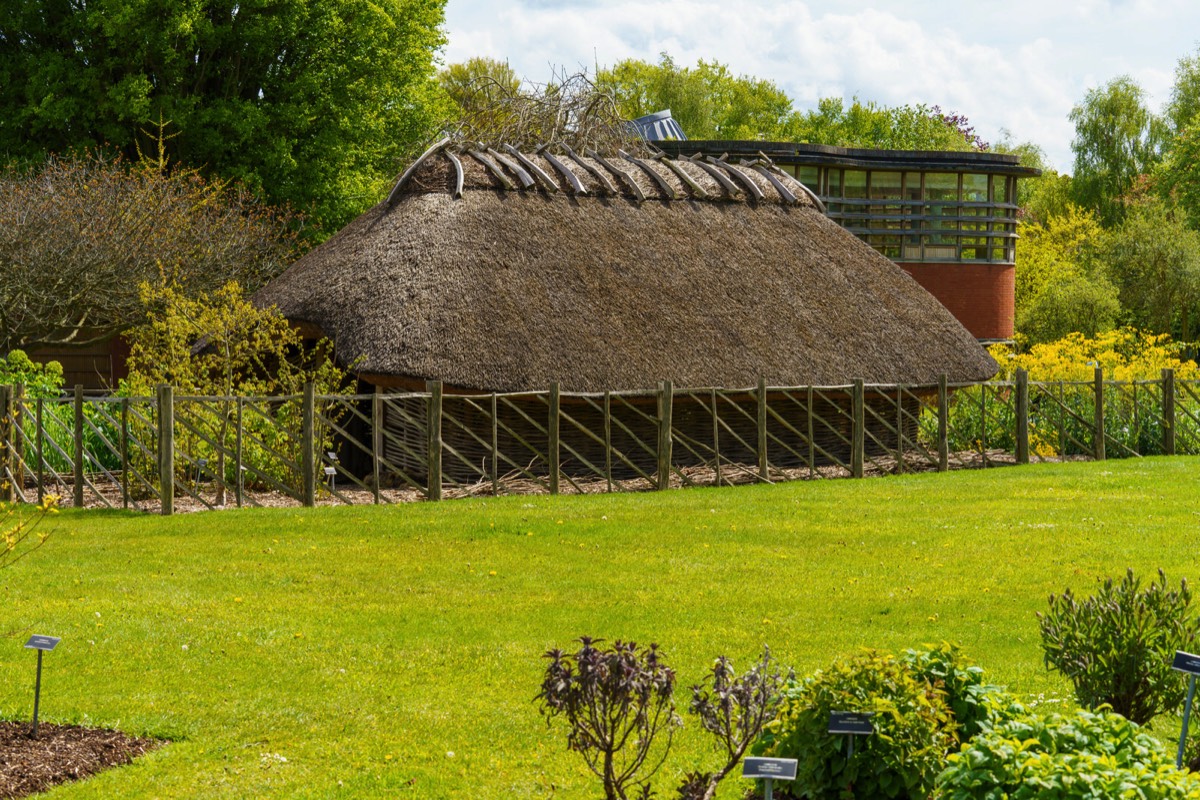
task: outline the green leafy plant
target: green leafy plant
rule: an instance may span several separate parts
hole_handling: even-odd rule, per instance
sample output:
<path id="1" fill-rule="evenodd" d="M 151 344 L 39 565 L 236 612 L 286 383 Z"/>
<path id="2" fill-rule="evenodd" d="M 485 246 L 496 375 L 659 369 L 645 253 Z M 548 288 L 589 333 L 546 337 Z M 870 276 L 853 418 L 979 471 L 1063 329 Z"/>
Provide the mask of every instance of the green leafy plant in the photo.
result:
<path id="1" fill-rule="evenodd" d="M 692 700 L 689 711 L 698 717 L 701 727 L 716 739 L 716 744 L 726 758 L 724 766 L 714 773 L 690 773 L 678 790 L 681 800 L 711 800 L 715 795 L 718 785 L 741 761 L 747 749 L 761 734 L 765 726 L 771 719 L 780 701 L 784 678 L 777 665 L 773 666 L 769 648 L 765 648 L 759 661 L 740 676 L 736 674 L 732 662 L 725 656 L 717 657 L 712 670 L 710 686 L 697 685 L 692 687 Z M 789 674 L 788 681 L 794 681 L 794 674 Z"/>
<path id="2" fill-rule="evenodd" d="M 1009 710 L 1010 715 L 987 726 L 958 753 L 948 757 L 949 767 L 937 778 L 938 797 L 950 800 L 1004 799 L 1009 800 L 1070 800 L 1089 798 L 1200 798 L 1200 777 L 1175 769 L 1171 756 L 1160 742 L 1123 717 L 1114 713 L 1079 710 L 1072 714 L 1041 714 L 1015 706 Z"/>
<path id="3" fill-rule="evenodd" d="M 949 747 L 954 744 L 955 721 L 947 703 L 945 689 L 920 677 L 905 662 L 889 654 L 868 651 L 849 659 L 841 660 L 785 689 L 779 712 L 753 747 L 754 755 L 798 759 L 797 780 L 779 793 L 819 800 L 848 796 L 879 798 L 927 798 Z M 847 737 L 827 734 L 830 712 L 834 710 L 872 712 L 875 734 L 856 742 L 853 755 L 849 755 Z"/>
<path id="4" fill-rule="evenodd" d="M 579 639 L 581 647 L 573 656 L 555 648 L 544 655 L 550 660 L 537 701 L 549 725 L 553 718 L 562 716 L 568 724 L 568 748 L 582 755 L 588 768 L 602 781 L 606 800 L 627 800 L 630 791 L 636 788 L 640 797 L 650 797 L 649 781 L 665 760 L 676 728 L 682 726 L 673 699 L 675 673 L 662 660 L 656 643 L 640 650 L 636 643 L 616 641 L 610 649 L 596 646 L 603 642 L 585 636 Z M 665 736 L 665 742 L 655 746 L 660 734 Z"/>
<path id="5" fill-rule="evenodd" d="M 332 396 L 349 393 L 346 372 L 336 363 L 328 339 L 310 345 L 276 308 L 257 308 L 235 281 L 210 294 L 185 295 L 178 286 L 143 284 L 140 294 L 149 314 L 149 321 L 126 334 L 131 343 L 128 379 L 122 382 L 122 393 L 129 396 L 151 396 L 157 384 L 170 384 L 176 388 L 176 420 L 181 422 L 177 446 L 194 460 L 205 459 L 211 474 L 219 478 L 217 500 L 224 503 L 226 487 L 236 485 L 235 453 L 241 419 L 242 463 L 250 469 L 249 483 L 263 475 L 277 486 L 300 487 L 304 444 L 300 437 L 303 385 L 313 383 L 318 397 L 318 417 L 337 423 L 341 413 Z M 254 414 L 240 414 L 237 397 L 275 398 Z M 332 449 L 332 427 L 317 424 L 315 451 Z M 187 461 L 176 466 L 185 481 L 194 467 Z M 150 429 L 139 430 L 142 440 L 150 440 Z M 203 398 L 198 401 L 184 400 L 187 396 Z"/>
<path id="6" fill-rule="evenodd" d="M 943 692 L 945 701 L 953 715 L 956 726 L 955 736 L 958 742 L 966 741 L 978 733 L 983 725 L 990 717 L 992 705 L 987 701 L 992 697 L 1003 692 L 1001 687 L 983 682 L 984 669 L 967 660 L 957 645 L 944 642 L 938 646 L 925 650 L 908 649 L 901 656 L 901 661 L 917 676 Z"/>
<path id="7" fill-rule="evenodd" d="M 1162 712 L 1177 709 L 1183 700 L 1184 684 L 1181 675 L 1170 668 L 1174 652 L 1193 648 L 1200 625 L 1190 611 L 1191 593 L 1185 579 L 1177 592 L 1168 588 L 1163 571 L 1143 589 L 1131 568 L 1119 584 L 1108 578 L 1096 594 L 1080 600 L 1068 589 L 1061 595 L 1050 595 L 1048 613 L 1038 614 L 1045 662 L 1049 669 L 1057 670 L 1071 681 L 1080 704 L 1093 710 L 1104 704 L 1136 723 L 1145 724 Z"/>
<path id="8" fill-rule="evenodd" d="M 9 351 L 5 357 L 0 359 L 0 385 L 23 385 L 24 396 L 29 399 L 52 398 L 61 396 L 64 380 L 63 370 L 60 362 L 52 361 L 42 364 L 33 362 L 23 350 L 15 349 Z"/>

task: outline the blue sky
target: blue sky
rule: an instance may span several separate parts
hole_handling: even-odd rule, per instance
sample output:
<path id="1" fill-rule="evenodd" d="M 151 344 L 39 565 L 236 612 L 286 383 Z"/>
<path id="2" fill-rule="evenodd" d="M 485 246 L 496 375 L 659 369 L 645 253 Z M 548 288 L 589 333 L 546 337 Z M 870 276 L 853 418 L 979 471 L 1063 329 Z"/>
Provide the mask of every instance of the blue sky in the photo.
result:
<path id="1" fill-rule="evenodd" d="M 605 66 L 630 57 L 654 61 L 665 50 L 680 63 L 693 64 L 698 58 L 717 59 L 738 73 L 773 80 L 791 96 L 799 109 L 811 108 L 823 96 L 857 97 L 891 105 L 923 103 L 966 115 L 984 139 L 996 141 L 1006 128 L 1015 140 L 1039 143 L 1055 167 L 1070 172 L 1072 126 L 1067 116 L 1088 90 L 1126 73 L 1146 90 L 1151 107 L 1157 112 L 1169 98 L 1176 62 L 1200 46 L 1200 3 L 1195 0 L 1026 0 L 938 2 L 931 0 L 844 3 L 810 0 L 799 2 L 713 0 L 448 0 L 446 64 L 480 54 L 507 61 L 527 80 L 543 83 L 556 71 Z"/>

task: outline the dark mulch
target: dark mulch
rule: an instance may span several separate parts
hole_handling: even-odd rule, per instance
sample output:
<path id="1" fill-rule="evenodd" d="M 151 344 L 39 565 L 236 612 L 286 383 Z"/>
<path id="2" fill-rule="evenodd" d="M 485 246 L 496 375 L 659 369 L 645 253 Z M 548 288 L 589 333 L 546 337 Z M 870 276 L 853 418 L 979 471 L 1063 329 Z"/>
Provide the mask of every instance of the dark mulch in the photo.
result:
<path id="1" fill-rule="evenodd" d="M 85 778 L 110 767 L 128 764 L 134 759 L 162 743 L 155 740 L 134 738 L 117 731 L 39 723 L 38 739 L 30 738 L 31 723 L 0 722 L 0 798 L 17 798 L 43 791 L 56 784 Z"/>

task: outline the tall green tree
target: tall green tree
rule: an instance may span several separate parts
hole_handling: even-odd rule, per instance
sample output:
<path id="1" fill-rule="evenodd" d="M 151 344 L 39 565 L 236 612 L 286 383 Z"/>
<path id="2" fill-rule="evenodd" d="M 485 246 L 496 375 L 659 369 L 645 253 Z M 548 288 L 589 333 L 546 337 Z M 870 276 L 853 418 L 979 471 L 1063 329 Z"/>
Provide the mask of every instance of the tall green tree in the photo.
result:
<path id="1" fill-rule="evenodd" d="M 1167 115 L 1174 131 L 1179 132 L 1197 120 L 1197 115 L 1200 111 L 1200 47 L 1196 52 L 1180 59 L 1177 64 L 1170 102 L 1167 109 Z"/>
<path id="2" fill-rule="evenodd" d="M 1184 216 L 1190 228 L 1200 231 L 1200 117 L 1196 117 L 1174 137 L 1167 155 L 1154 172 L 1155 186 L 1169 203 L 1173 203 Z"/>
<path id="3" fill-rule="evenodd" d="M 515 115 L 514 100 L 521 95 L 521 79 L 507 62 L 484 57 L 473 57 L 464 62 L 452 64 L 437 73 L 437 83 L 448 99 L 446 127 L 450 129 L 460 128 L 467 124 L 474 130 L 505 130 L 513 124 Z"/>
<path id="4" fill-rule="evenodd" d="M 1146 107 L 1143 89 L 1128 76 L 1121 76 L 1098 88 L 1089 90 L 1082 103 L 1072 110 L 1070 117 L 1075 126 L 1075 136 L 1072 142 L 1074 169 L 1072 188 L 1076 202 L 1085 207 L 1096 210 L 1106 227 L 1118 223 L 1125 212 L 1121 199 L 1132 188 L 1136 177 L 1148 173 L 1161 156 L 1166 130 L 1163 121 Z"/>
<path id="5" fill-rule="evenodd" d="M 141 130 L 158 119 L 170 120 L 178 134 L 170 143 L 171 158 L 222 177 L 238 179 L 273 203 L 287 202 L 311 214 L 325 230 L 336 228 L 374 201 L 403 159 L 429 136 L 438 114 L 434 81 L 434 53 L 442 44 L 443 0 L 8 0 L 0 5 L 0 158 L 39 159 L 47 153 L 110 145 L 135 158 Z"/>
<path id="6" fill-rule="evenodd" d="M 1195 333 L 1196 314 L 1200 307 L 1200 233 L 1186 227 L 1179 214 L 1164 201 L 1152 195 L 1129 203 L 1125 220 L 1108 234 L 1103 252 L 1108 273 L 1119 289 L 1122 309 L 1128 323 L 1153 332 L 1171 334 L 1183 341 L 1190 341 Z"/>
<path id="7" fill-rule="evenodd" d="M 938 109 L 920 105 L 889 107 L 870 102 L 864 103 L 855 97 L 848 105 L 840 98 L 819 99 L 817 108 L 804 113 L 793 126 L 793 135 L 796 141 L 847 147 L 950 151 L 965 151 L 977 148 L 978 140 L 964 119 L 955 115 L 944 115 Z"/>
<path id="8" fill-rule="evenodd" d="M 1071 201 L 1071 179 L 1069 175 L 1061 174 L 1050 165 L 1042 148 L 1034 143 L 1014 141 L 1010 131 L 1002 128 L 1002 138 L 991 148 L 992 152 L 1018 156 L 1020 165 L 1039 170 L 1041 174 L 1033 177 L 1024 177 L 1017 183 L 1017 202 L 1023 222 L 1045 226 L 1054 217 L 1067 214 Z"/>
<path id="9" fill-rule="evenodd" d="M 599 90 L 613 93 L 622 114 L 631 119 L 668 108 L 690 139 L 789 139 L 796 116 L 790 98 L 772 82 L 750 76 L 738 76 L 717 61 L 698 60 L 696 67 L 681 66 L 664 52 L 656 65 L 630 58 L 597 72 L 596 83 Z"/>
<path id="10" fill-rule="evenodd" d="M 521 79 L 507 62 L 484 57 L 472 57 L 466 61 L 449 65 L 437 73 L 438 84 L 459 109 L 468 110 L 483 106 L 493 106 L 514 95 L 521 89 Z"/>
<path id="11" fill-rule="evenodd" d="M 1057 340 L 1072 332 L 1080 332 L 1092 337 L 1116 325 L 1120 309 L 1118 290 L 1107 278 L 1099 256 L 1103 246 L 1104 233 L 1094 213 L 1068 205 L 1061 215 L 1051 216 L 1045 224 L 1026 222 L 1020 226 L 1021 241 L 1017 251 L 1015 300 L 1016 304 L 1016 329 L 1029 345 Z"/>

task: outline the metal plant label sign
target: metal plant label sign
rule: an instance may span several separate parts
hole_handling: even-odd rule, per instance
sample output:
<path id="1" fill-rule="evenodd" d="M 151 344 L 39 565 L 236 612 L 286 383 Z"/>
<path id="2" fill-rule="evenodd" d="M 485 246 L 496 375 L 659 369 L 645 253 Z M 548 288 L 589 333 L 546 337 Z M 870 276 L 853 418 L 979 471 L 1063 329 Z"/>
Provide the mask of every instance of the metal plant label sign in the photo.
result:
<path id="1" fill-rule="evenodd" d="M 1181 651 L 1176 651 L 1172 666 L 1173 669 L 1190 675 L 1200 675 L 1200 655 L 1196 655 Z"/>
<path id="2" fill-rule="evenodd" d="M 749 757 L 743 761 L 743 778 L 757 779 L 795 780 L 797 772 L 797 759 Z"/>
<path id="3" fill-rule="evenodd" d="M 62 638 L 42 635 L 33 635 L 24 646 L 27 649 L 33 649 L 41 651 L 53 651 Z"/>
<path id="4" fill-rule="evenodd" d="M 831 711 L 828 732 L 832 734 L 865 735 L 870 735 L 875 732 L 871 718 L 874 715 L 870 712 Z"/>

